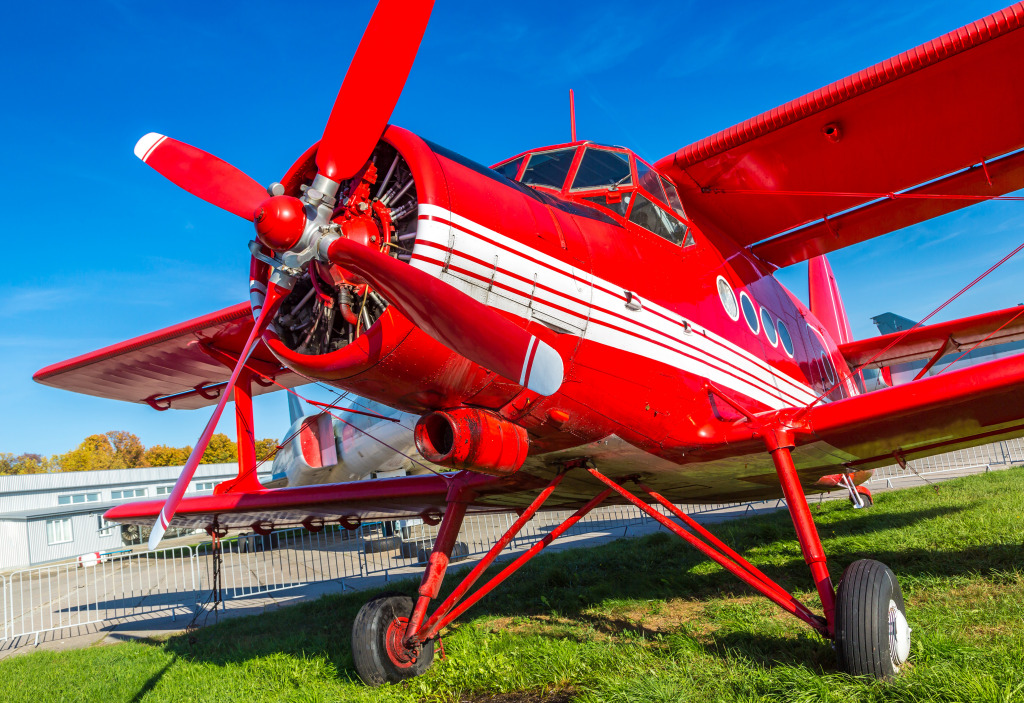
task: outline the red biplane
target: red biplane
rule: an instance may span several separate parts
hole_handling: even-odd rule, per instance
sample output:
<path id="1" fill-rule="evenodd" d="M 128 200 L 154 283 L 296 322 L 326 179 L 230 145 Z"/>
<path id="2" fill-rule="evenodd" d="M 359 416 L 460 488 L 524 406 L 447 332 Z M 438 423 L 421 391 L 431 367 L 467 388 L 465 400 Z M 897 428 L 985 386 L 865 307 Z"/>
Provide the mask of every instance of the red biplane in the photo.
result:
<path id="1" fill-rule="evenodd" d="M 627 149 L 579 141 L 534 149 L 487 168 L 388 122 L 426 27 L 432 2 L 381 0 L 353 59 L 321 139 L 268 189 L 218 158 L 171 138 L 150 133 L 135 150 L 145 163 L 196 196 L 255 223 L 250 273 L 251 302 L 42 369 L 35 379 L 54 386 L 166 408 L 217 406 L 168 500 L 118 506 L 106 519 L 154 526 L 151 546 L 171 527 L 265 530 L 299 524 L 315 530 L 332 521 L 351 528 L 365 520 L 417 517 L 441 527 L 416 599 L 386 596 L 368 602 L 355 621 L 352 646 L 357 670 L 369 684 L 419 675 L 431 664 L 438 632 L 581 517 L 602 503 L 630 502 L 835 644 L 841 668 L 851 673 L 891 678 L 907 660 L 910 638 L 900 587 L 888 567 L 868 559 L 851 564 L 835 589 L 805 495 L 864 481 L 879 466 L 1024 434 L 1024 364 L 1014 356 L 865 394 L 858 370 L 940 357 L 956 346 L 1024 339 L 1020 308 L 854 342 L 825 253 L 1018 189 L 1024 172 L 1024 5 L 1018 4 L 649 163 Z M 251 396 L 312 379 L 421 415 L 414 434 L 421 454 L 449 473 L 266 490 L 253 477 Z M 784 496 L 824 611 L 819 616 L 677 509 L 675 503 L 754 500 Z M 465 514 L 515 510 L 520 518 L 442 604 L 430 614 Z M 240 473 L 207 498 L 182 495 L 227 401 L 233 395 L 240 431 Z M 471 596 L 469 590 L 512 537 L 539 509 L 575 509 L 575 514 Z M 774 269 L 809 260 L 811 304 L 806 307 L 774 279 Z"/>

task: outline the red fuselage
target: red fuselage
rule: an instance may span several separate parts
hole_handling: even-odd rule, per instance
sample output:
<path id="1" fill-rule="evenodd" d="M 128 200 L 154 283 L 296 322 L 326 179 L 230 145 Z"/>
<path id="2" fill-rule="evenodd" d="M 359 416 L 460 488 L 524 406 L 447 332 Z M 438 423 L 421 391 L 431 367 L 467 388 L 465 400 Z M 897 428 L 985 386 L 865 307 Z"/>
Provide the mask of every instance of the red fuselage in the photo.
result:
<path id="1" fill-rule="evenodd" d="M 763 443 L 736 421 L 743 416 L 722 399 L 723 395 L 749 412 L 805 406 L 834 385 L 835 369 L 846 366 L 826 329 L 756 260 L 721 231 L 698 227 L 675 213 L 691 234 L 685 245 L 670 241 L 585 198 L 609 192 L 608 186 L 580 191 L 526 186 L 428 143 L 406 130 L 390 126 L 383 140 L 398 150 L 411 170 L 418 204 L 411 264 L 498 310 L 559 351 L 565 364 L 565 380 L 558 392 L 545 398 L 478 366 L 433 340 L 391 307 L 347 346 L 322 354 L 297 354 L 271 332 L 265 338 L 282 362 L 305 375 L 410 412 L 469 406 L 489 409 L 527 429 L 535 465 L 544 455 L 601 442 L 612 436 L 670 466 L 763 453 Z M 283 184 L 294 194 L 314 170 L 315 146 L 291 169 Z M 858 392 L 851 382 L 831 392 L 833 398 Z M 634 160 L 632 185 L 616 194 L 640 192 Z M 254 262 L 253 279 L 266 281 L 266 268 Z M 582 153 L 588 144 L 569 145 Z"/>

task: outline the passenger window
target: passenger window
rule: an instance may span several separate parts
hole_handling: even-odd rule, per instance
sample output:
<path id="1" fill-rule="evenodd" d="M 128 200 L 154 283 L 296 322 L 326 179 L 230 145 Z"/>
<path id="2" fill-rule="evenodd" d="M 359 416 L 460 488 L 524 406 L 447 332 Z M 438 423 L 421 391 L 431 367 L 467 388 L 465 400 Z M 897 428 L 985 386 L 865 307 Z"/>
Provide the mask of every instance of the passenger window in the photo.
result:
<path id="1" fill-rule="evenodd" d="M 631 172 L 628 158 L 625 154 L 593 148 L 587 148 L 582 158 L 572 185 L 572 190 L 613 186 L 632 186 Z"/>
<path id="2" fill-rule="evenodd" d="M 495 167 L 494 170 L 509 179 L 514 180 L 525 157 L 520 157 L 513 160 Z"/>
<path id="3" fill-rule="evenodd" d="M 677 220 L 658 205 L 640 193 L 636 193 L 629 217 L 630 221 L 674 243 L 686 246 L 693 243 L 692 239 L 685 224 Z"/>
<path id="4" fill-rule="evenodd" d="M 561 189 L 564 183 L 576 151 L 575 147 L 531 154 L 528 163 L 521 180 L 525 185 L 541 185 Z"/>

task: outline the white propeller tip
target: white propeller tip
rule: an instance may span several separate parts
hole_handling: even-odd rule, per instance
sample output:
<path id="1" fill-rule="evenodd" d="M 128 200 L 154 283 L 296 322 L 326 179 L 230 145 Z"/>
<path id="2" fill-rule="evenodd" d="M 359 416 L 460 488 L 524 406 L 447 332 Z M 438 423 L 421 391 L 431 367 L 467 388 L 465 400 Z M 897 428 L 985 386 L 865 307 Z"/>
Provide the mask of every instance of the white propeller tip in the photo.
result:
<path id="1" fill-rule="evenodd" d="M 148 133 L 138 141 L 134 148 L 134 155 L 144 162 L 145 162 L 157 145 L 167 137 L 157 133 Z"/>

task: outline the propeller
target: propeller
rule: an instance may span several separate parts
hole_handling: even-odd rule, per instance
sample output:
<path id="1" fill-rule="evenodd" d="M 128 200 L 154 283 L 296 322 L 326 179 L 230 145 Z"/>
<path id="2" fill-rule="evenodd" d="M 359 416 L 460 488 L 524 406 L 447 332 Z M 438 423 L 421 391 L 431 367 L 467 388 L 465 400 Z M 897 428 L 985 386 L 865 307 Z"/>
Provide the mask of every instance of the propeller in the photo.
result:
<path id="1" fill-rule="evenodd" d="M 154 550 L 167 530 L 221 416 L 248 356 L 270 323 L 303 267 L 313 261 L 330 261 L 362 277 L 427 334 L 467 358 L 543 396 L 555 393 L 563 382 L 564 366 L 557 350 L 494 310 L 438 279 L 367 244 L 376 238 L 360 236 L 376 229 L 367 206 L 356 185 L 350 185 L 344 221 L 334 215 L 341 182 L 354 178 L 371 158 L 406 82 L 432 10 L 434 0 L 380 0 L 351 62 L 317 148 L 315 177 L 299 198 L 285 194 L 281 183 L 266 189 L 237 168 L 197 148 L 156 133 L 147 134 L 136 144 L 135 153 L 142 161 L 185 190 L 214 205 L 255 223 L 258 241 L 271 250 L 270 256 L 255 242 L 249 243 L 253 256 L 272 266 L 266 297 L 226 388 L 158 516 L 149 540 L 149 548 Z"/>
<path id="2" fill-rule="evenodd" d="M 337 182 L 351 177 L 365 164 L 385 129 L 406 81 L 425 31 L 433 6 L 433 0 L 414 2 L 407 0 L 380 0 L 353 58 L 337 97 L 317 151 L 316 164 L 320 175 Z"/>
<path id="3" fill-rule="evenodd" d="M 547 396 L 557 392 L 563 381 L 564 369 L 561 357 L 556 350 L 491 308 L 427 273 L 350 239 L 339 238 L 329 245 L 327 255 L 332 262 L 363 277 L 418 327 L 449 348 L 484 367 L 520 384 L 541 395 Z"/>
<path id="4" fill-rule="evenodd" d="M 246 174 L 224 161 L 195 147 L 157 133 L 149 133 L 139 140 L 134 149 L 135 155 L 170 181 L 194 195 L 214 205 L 248 220 L 253 221 L 255 209 L 268 198 L 267 190 Z"/>

